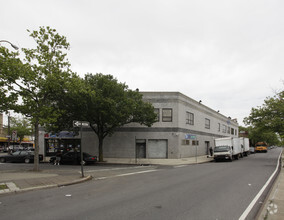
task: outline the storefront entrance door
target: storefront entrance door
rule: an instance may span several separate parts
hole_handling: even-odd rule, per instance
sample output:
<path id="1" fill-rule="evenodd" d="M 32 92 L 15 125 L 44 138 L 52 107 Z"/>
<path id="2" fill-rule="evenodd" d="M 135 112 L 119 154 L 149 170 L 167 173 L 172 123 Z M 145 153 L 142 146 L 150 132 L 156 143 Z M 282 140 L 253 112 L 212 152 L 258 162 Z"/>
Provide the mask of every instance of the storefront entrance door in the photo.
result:
<path id="1" fill-rule="evenodd" d="M 138 139 L 136 141 L 136 158 L 146 158 L 146 140 Z"/>

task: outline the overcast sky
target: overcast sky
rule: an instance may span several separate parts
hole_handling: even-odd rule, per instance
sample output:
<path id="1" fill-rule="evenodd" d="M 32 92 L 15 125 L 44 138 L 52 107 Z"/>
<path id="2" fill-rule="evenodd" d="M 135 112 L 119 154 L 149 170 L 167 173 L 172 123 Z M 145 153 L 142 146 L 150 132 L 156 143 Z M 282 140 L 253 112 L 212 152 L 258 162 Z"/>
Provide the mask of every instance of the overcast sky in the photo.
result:
<path id="1" fill-rule="evenodd" d="M 29 48 L 35 47 L 35 43 L 26 30 L 36 30 L 41 26 L 49 26 L 57 30 L 60 35 L 65 35 L 71 46 L 68 56 L 72 70 L 83 76 L 87 73 L 97 73 L 110 74 L 116 77 L 119 82 L 124 82 L 132 89 L 139 88 L 140 91 L 178 91 L 198 101 L 202 100 L 203 104 L 227 116 L 238 119 L 239 124 L 243 125 L 243 118 L 249 115 L 252 107 L 262 106 L 265 97 L 274 95 L 276 91 L 283 90 L 284 70 L 284 0 L 138 0 L 37 0 L 0 0 L 1 11 L 0 16 L 0 40 L 8 40 L 20 47 Z M 8 44 L 0 44 L 12 49 Z"/>

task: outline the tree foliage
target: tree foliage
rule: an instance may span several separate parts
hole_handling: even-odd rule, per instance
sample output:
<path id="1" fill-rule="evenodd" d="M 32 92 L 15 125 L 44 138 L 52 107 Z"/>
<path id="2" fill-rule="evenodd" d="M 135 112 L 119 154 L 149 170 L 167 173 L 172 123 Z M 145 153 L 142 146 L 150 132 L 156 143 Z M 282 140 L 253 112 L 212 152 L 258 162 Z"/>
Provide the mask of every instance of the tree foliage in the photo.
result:
<path id="1" fill-rule="evenodd" d="M 37 47 L 33 49 L 21 49 L 25 58 L 21 59 L 18 53 L 11 52 L 3 47 L 0 47 L 0 111 L 7 111 L 11 110 L 22 114 L 30 119 L 35 128 L 35 165 L 34 170 L 38 170 L 38 155 L 39 151 L 38 142 L 38 133 L 39 125 L 45 126 L 49 131 L 59 131 L 65 129 L 71 130 L 73 120 L 81 120 L 90 122 L 91 127 L 98 137 L 99 143 L 99 160 L 103 161 L 103 140 L 106 136 L 114 133 L 116 128 L 132 122 L 137 122 L 143 125 L 150 126 L 155 122 L 156 116 L 152 105 L 143 101 L 142 96 L 139 92 L 130 90 L 126 84 L 120 83 L 111 75 L 95 74 L 87 74 L 83 79 L 71 71 L 69 63 L 64 52 L 69 49 L 69 44 L 64 36 L 57 34 L 55 29 L 48 27 L 42 27 L 37 31 L 29 31 L 31 37 L 35 40 Z"/>
<path id="2" fill-rule="evenodd" d="M 253 128 L 255 129 L 250 129 L 249 136 L 252 141 L 252 142 L 254 145 L 258 142 L 264 141 L 265 142 L 270 145 L 276 145 L 280 144 L 280 142 L 276 133 L 270 131 L 264 130 L 263 130 L 260 128 Z"/>
<path id="3" fill-rule="evenodd" d="M 61 124 L 60 128 L 70 126 L 73 120 L 77 120 L 88 121 L 92 129 L 98 137 L 99 143 L 99 160 L 103 162 L 103 141 L 105 137 L 114 133 L 115 129 L 129 123 L 134 122 L 140 123 L 142 125 L 150 126 L 155 122 L 156 118 L 153 106 L 149 103 L 144 102 L 142 99 L 142 95 L 137 91 L 131 91 L 125 83 L 120 83 L 111 75 L 105 75 L 101 74 L 86 74 L 84 79 L 74 76 L 69 82 L 68 87 L 68 91 L 66 94 L 63 107 L 65 112 L 68 112 L 60 122 Z M 67 126 L 66 122 L 70 122 Z"/>
<path id="4" fill-rule="evenodd" d="M 262 128 L 254 127 L 250 126 L 248 127 L 244 127 L 240 126 L 239 129 L 240 133 L 244 132 L 247 134 L 250 141 L 250 144 L 254 147 L 257 142 L 261 142 L 263 141 L 269 144 L 270 145 L 279 145 L 280 143 L 279 138 L 277 134 L 271 131 L 268 131 Z"/>
<path id="5" fill-rule="evenodd" d="M 284 91 L 282 91 L 278 93 L 273 97 L 269 97 L 264 100 L 264 104 L 261 106 L 256 108 L 252 108 L 250 115 L 244 119 L 244 123 L 247 125 L 251 125 L 255 130 L 257 132 L 261 132 L 267 134 L 271 137 L 271 133 L 277 134 L 282 138 L 280 139 L 284 140 L 284 99 L 283 101 L 284 95 Z"/>
<path id="6" fill-rule="evenodd" d="M 49 27 L 40 27 L 39 31 L 29 31 L 31 37 L 35 40 L 37 47 L 34 49 L 21 48 L 24 55 L 23 59 L 19 59 L 19 53 L 10 52 L 3 47 L 0 47 L 0 110 L 4 111 L 13 110 L 18 113 L 20 113 L 29 118 L 35 127 L 35 165 L 34 170 L 38 170 L 38 129 L 39 125 L 43 125 L 55 123 L 57 119 L 63 112 L 58 106 L 58 97 L 65 91 L 64 87 L 64 83 L 70 74 L 70 65 L 63 50 L 69 50 L 69 43 L 67 43 L 66 38 L 56 33 L 56 30 Z"/>
<path id="7" fill-rule="evenodd" d="M 31 135 L 32 133 L 32 129 L 31 124 L 29 120 L 25 118 L 21 118 L 17 117 L 18 118 L 11 117 L 10 121 L 11 125 L 11 130 L 17 132 L 17 136 L 18 138 L 21 143 L 24 138 L 24 136 Z"/>

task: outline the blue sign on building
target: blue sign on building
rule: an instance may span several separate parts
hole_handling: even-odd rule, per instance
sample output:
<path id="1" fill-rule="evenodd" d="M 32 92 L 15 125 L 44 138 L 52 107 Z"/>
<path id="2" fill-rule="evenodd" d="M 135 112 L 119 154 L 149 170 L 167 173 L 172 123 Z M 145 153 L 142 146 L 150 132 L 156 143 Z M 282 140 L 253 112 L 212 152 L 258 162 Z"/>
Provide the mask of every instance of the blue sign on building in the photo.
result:
<path id="1" fill-rule="evenodd" d="M 196 139 L 196 135 L 189 134 L 185 134 L 185 139 L 189 139 L 194 140 Z"/>

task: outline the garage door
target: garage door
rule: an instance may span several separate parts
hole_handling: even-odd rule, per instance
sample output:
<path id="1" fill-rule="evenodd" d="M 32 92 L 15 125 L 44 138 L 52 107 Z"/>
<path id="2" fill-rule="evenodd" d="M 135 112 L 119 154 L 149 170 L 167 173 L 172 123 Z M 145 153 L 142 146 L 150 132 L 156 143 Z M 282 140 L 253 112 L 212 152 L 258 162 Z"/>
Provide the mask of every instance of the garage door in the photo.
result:
<path id="1" fill-rule="evenodd" d="M 167 140 L 155 139 L 152 139 L 148 140 L 148 157 L 151 158 L 168 158 L 168 142 Z"/>

